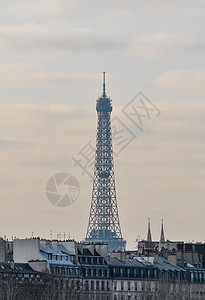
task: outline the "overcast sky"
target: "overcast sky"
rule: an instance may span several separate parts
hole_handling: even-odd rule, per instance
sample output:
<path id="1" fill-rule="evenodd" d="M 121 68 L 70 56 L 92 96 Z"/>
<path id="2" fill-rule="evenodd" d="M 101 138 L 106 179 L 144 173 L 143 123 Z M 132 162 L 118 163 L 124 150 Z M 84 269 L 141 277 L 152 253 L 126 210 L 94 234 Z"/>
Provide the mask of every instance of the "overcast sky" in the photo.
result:
<path id="1" fill-rule="evenodd" d="M 134 248 L 136 237 L 145 238 L 147 230 L 147 217 L 151 219 L 152 236 L 155 241 L 159 239 L 161 218 L 164 218 L 165 236 L 169 240 L 204 241 L 205 217 L 204 219 L 205 201 L 204 177 L 205 173 L 205 105 L 204 101 L 205 89 L 205 2 L 198 0 L 163 1 L 115 0 L 110 1 L 54 0 L 12 0 L 0 2 L 0 167 L 0 235 L 23 237 L 37 236 L 48 237 L 51 229 L 54 237 L 60 232 L 73 237 L 78 241 L 85 237 L 89 215 L 92 185 L 88 176 L 83 175 L 79 166 L 75 166 L 72 157 L 78 157 L 80 150 L 90 141 L 95 146 L 96 126 L 96 117 L 95 102 L 102 92 L 102 72 L 107 71 L 107 93 L 113 100 L 113 118 L 125 125 L 133 139 L 115 158 L 115 171 L 118 205 L 123 237 L 128 241 L 128 248 Z M 74 204 L 65 208 L 57 208 L 48 201 L 45 194 L 46 183 L 51 176 L 61 172 L 68 172 L 78 179 L 80 186 L 80 196 Z M 150 119 L 143 118 L 143 131 L 124 113 L 130 106 L 129 102 L 137 95 L 141 90 L 151 102 Z M 114 142 L 114 152 L 118 150 Z M 140 104 L 138 97 L 135 104 Z"/>

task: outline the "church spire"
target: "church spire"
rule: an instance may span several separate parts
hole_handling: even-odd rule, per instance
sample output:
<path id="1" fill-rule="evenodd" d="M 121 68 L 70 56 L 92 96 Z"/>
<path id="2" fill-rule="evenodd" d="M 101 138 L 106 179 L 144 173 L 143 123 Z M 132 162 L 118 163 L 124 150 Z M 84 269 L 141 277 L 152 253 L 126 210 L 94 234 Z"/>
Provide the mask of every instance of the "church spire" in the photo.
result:
<path id="1" fill-rule="evenodd" d="M 165 238 L 163 224 L 163 220 L 162 218 L 161 225 L 161 231 L 160 240 L 160 244 L 166 243 L 165 242 Z"/>
<path id="2" fill-rule="evenodd" d="M 150 218 L 148 218 L 148 227 L 147 238 L 147 242 L 152 242 L 151 230 L 150 225 Z"/>

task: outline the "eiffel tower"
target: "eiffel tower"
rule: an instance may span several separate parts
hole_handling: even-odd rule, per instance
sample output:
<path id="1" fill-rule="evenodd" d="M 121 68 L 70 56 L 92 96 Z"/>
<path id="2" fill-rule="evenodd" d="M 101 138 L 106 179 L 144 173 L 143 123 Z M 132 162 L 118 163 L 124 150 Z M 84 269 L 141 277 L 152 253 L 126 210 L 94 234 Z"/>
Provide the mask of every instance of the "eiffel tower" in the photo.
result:
<path id="1" fill-rule="evenodd" d="M 85 242 L 94 243 L 101 243 L 108 244 L 108 251 L 125 250 L 126 242 L 122 237 L 121 229 L 119 219 L 117 204 L 115 184 L 114 166 L 113 157 L 112 141 L 111 124 L 112 100 L 107 97 L 105 89 L 105 72 L 103 72 L 103 93 L 101 97 L 97 99 L 96 108 L 98 116 L 98 120 L 96 144 L 95 162 L 93 184 L 91 207 L 89 220 Z"/>

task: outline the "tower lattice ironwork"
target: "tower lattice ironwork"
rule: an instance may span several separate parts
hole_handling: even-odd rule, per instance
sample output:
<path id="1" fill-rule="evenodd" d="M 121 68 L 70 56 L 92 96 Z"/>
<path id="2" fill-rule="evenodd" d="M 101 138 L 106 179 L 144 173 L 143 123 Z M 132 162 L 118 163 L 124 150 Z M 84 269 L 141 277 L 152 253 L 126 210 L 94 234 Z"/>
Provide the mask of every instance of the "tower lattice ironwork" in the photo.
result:
<path id="1" fill-rule="evenodd" d="M 103 93 L 101 97 L 97 99 L 96 108 L 98 116 L 95 162 L 93 184 L 92 198 L 89 221 L 86 238 L 85 237 L 85 242 L 102 243 L 108 244 L 108 251 L 117 250 L 125 250 L 126 241 L 122 237 L 117 205 L 114 170 L 113 153 L 112 143 L 111 122 L 112 103 L 111 99 L 107 97 L 105 89 L 105 71 L 103 74 Z"/>

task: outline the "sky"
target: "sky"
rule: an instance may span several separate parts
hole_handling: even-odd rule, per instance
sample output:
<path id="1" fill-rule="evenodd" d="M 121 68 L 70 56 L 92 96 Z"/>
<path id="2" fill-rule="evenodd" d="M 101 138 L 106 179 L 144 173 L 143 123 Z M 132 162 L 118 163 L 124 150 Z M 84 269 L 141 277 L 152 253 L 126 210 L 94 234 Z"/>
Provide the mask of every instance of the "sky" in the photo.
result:
<path id="1" fill-rule="evenodd" d="M 205 2 L 198 0 L 149 1 L 131 0 L 94 1 L 70 0 L 11 0 L 0 2 L 0 189 L 0 235 L 9 237 L 26 237 L 37 236 L 49 238 L 51 229 L 53 238 L 60 234 L 81 241 L 86 235 L 92 191 L 92 184 L 88 175 L 84 174 L 80 166 L 74 164 L 73 158 L 79 158 L 84 147 L 90 143 L 94 148 L 97 128 L 96 99 L 102 94 L 102 72 L 106 70 L 106 90 L 113 103 L 113 126 L 122 126 L 129 142 L 122 147 L 113 139 L 116 186 L 118 206 L 123 237 L 127 240 L 127 248 L 132 249 L 136 248 L 136 239 L 146 238 L 147 230 L 147 219 L 150 218 L 153 240 L 159 240 L 161 219 L 164 219 L 165 237 L 170 240 L 199 241 L 204 242 L 205 221 L 204 217 L 205 133 L 205 38 L 204 34 L 205 18 Z M 51 176 L 63 172 L 73 175 L 78 180 L 80 187 L 80 194 L 75 203 L 66 207 L 57 207 L 49 202 L 45 193 L 46 184 Z M 134 115 L 132 109 L 141 106 L 143 102 L 149 108 L 148 112 L 141 108 L 141 120 Z M 140 95 L 144 95 L 141 103 Z"/>

